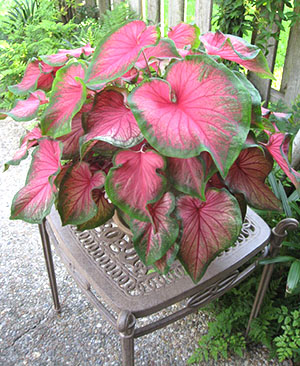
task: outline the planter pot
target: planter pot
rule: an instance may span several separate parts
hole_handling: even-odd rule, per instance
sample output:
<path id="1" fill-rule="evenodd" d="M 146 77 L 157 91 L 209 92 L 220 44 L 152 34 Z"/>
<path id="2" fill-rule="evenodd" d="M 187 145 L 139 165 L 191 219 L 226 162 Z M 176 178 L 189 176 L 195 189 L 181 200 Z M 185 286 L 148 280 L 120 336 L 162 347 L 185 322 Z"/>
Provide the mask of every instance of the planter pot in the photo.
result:
<path id="1" fill-rule="evenodd" d="M 126 221 L 126 214 L 123 213 L 116 209 L 114 214 L 113 219 L 114 223 L 127 235 L 131 238 L 133 235 Z"/>

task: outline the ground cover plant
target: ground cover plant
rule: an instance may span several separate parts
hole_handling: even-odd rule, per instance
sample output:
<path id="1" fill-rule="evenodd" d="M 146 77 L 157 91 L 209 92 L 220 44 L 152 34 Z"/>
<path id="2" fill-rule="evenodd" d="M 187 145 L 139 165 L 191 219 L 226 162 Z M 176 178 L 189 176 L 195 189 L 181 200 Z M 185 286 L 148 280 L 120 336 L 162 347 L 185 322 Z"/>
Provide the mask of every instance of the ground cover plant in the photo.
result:
<path id="1" fill-rule="evenodd" d="M 122 212 L 132 232 L 135 249 L 143 262 L 165 273 L 175 258 L 179 259 L 193 280 L 199 281 L 211 261 L 221 252 L 233 244 L 239 235 L 247 204 L 260 209 L 281 210 L 281 203 L 265 182 L 275 160 L 294 185 L 299 189 L 300 175 L 289 164 L 288 155 L 290 136 L 279 131 L 269 119 L 271 112 L 261 110 L 261 100 L 258 92 L 243 74 L 229 69 L 222 63 L 222 59 L 235 62 L 265 78 L 273 78 L 261 50 L 238 37 L 211 32 L 201 35 L 197 26 L 181 23 L 169 31 L 167 38 L 161 38 L 158 28 L 138 20 L 129 22 L 107 35 L 94 49 L 89 45 L 69 50 L 63 49 L 54 54 L 41 56 L 27 65 L 24 76 L 20 83 L 9 87 L 11 92 L 28 98 L 19 100 L 11 111 L 2 113 L 20 121 L 35 119 L 40 105 L 45 105 L 38 125 L 23 138 L 20 149 L 6 167 L 19 164 L 31 147 L 35 146 L 25 186 L 15 195 L 12 205 L 11 218 L 38 224 L 50 211 L 54 202 L 59 212 L 63 225 L 72 224 L 83 230 L 99 226 L 111 218 L 115 210 Z M 271 117 L 281 119 L 286 116 L 273 113 Z"/>
<path id="2" fill-rule="evenodd" d="M 203 310 L 210 316 L 211 320 L 208 324 L 208 332 L 200 338 L 198 346 L 189 360 L 188 364 L 198 364 L 202 361 L 226 359 L 230 358 L 234 353 L 242 358 L 246 347 L 253 347 L 254 344 L 262 344 L 267 347 L 270 353 L 270 358 L 274 358 L 281 362 L 285 360 L 294 361 L 293 365 L 298 365 L 300 360 L 299 349 L 300 322 L 299 305 L 299 296 L 285 296 L 285 282 L 287 279 L 287 272 L 284 266 L 278 265 L 275 268 L 269 288 L 264 300 L 259 316 L 252 321 L 250 331 L 247 339 L 245 336 L 245 330 L 247 327 L 249 316 L 254 299 L 258 284 L 257 277 L 257 273 L 251 276 L 238 286 L 227 293 Z"/>

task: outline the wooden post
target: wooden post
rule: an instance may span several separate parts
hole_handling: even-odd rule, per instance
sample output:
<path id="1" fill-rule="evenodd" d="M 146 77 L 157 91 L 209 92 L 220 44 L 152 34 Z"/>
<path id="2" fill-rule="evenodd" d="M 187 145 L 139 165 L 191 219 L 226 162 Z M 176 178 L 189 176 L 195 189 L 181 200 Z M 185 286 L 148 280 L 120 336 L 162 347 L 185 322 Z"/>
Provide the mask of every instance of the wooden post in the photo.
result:
<path id="1" fill-rule="evenodd" d="M 169 27 L 170 27 L 174 26 L 183 21 L 184 21 L 185 17 L 185 1 L 183 0 L 169 0 Z"/>
<path id="2" fill-rule="evenodd" d="M 161 6 L 163 6 L 163 0 L 148 0 L 148 12 L 147 19 L 154 23 L 152 24 L 157 24 L 161 21 L 160 17 L 161 11 Z"/>
<path id="3" fill-rule="evenodd" d="M 264 101 L 264 106 L 267 107 L 270 97 L 271 88 L 272 80 L 268 79 L 263 79 L 256 75 L 255 73 L 249 72 L 249 76 L 248 77 L 249 79 L 255 86 L 259 91 L 263 101 Z M 266 56 L 269 67 L 272 73 L 274 70 L 274 68 L 276 56 L 278 45 L 278 41 L 277 41 L 272 37 L 270 37 L 267 43 L 268 55 Z M 280 30 L 278 26 L 274 23 L 272 27 L 272 33 L 278 33 L 279 35 Z M 282 5 L 282 10 L 283 8 L 283 3 Z"/>
<path id="4" fill-rule="evenodd" d="M 107 9 L 106 1 L 104 0 L 97 0 L 97 3 L 99 11 L 99 15 L 101 16 Z"/>
<path id="5" fill-rule="evenodd" d="M 211 28 L 211 23 L 212 11 L 213 1 L 211 0 L 196 0 L 195 17 L 195 21 L 198 26 L 199 26 L 201 34 L 204 33 L 208 32 Z"/>
<path id="6" fill-rule="evenodd" d="M 291 105 L 295 99 L 300 93 L 300 21 L 298 20 L 293 26 L 290 31 L 290 33 L 287 50 L 283 72 L 281 87 L 281 92 L 284 93 L 284 99 L 287 104 Z M 300 14 L 300 5 L 294 8 L 295 13 Z"/>
<path id="7" fill-rule="evenodd" d="M 141 18 L 143 15 L 143 1 L 141 0 L 129 0 L 129 4 L 132 10 L 135 11 Z"/>

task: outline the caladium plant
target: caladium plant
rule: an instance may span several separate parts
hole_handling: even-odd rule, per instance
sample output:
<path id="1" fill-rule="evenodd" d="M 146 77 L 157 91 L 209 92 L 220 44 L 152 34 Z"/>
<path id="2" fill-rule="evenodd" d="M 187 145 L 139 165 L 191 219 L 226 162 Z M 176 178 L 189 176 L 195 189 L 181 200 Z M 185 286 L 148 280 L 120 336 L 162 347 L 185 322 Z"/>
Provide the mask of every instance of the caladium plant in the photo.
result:
<path id="1" fill-rule="evenodd" d="M 6 166 L 17 165 L 28 155 L 28 150 L 34 147 L 33 160 L 25 185 L 16 195 L 12 204 L 11 219 L 20 219 L 33 223 L 40 223 L 54 204 L 59 211 L 63 225 L 72 224 L 83 230 L 94 228 L 110 219 L 116 210 L 123 215 L 133 234 L 133 242 L 137 252 L 143 262 L 164 273 L 170 268 L 172 262 L 178 257 L 194 282 L 199 281 L 209 264 L 217 255 L 235 242 L 241 229 L 246 205 L 269 210 L 281 210 L 280 202 L 265 182 L 275 160 L 299 190 L 300 174 L 291 168 L 288 158 L 290 137 L 278 131 L 272 123 L 267 121 L 268 114 L 260 108 L 262 102 L 258 92 L 242 72 L 232 71 L 221 60 L 225 59 L 235 62 L 265 78 L 273 78 L 261 51 L 240 38 L 218 32 L 201 34 L 197 26 L 181 23 L 169 31 L 167 39 L 160 36 L 159 29 L 140 20 L 129 22 L 102 39 L 95 50 L 88 45 L 76 50 L 60 50 L 56 55 L 45 55 L 30 62 L 20 83 L 10 87 L 11 91 L 28 99 L 19 100 L 11 112 L 1 112 L 1 117 L 10 116 L 19 121 L 26 121 L 36 117 L 41 104 L 46 104 L 37 124 L 22 140 L 20 148 Z M 256 136 L 264 136 L 260 142 Z"/>

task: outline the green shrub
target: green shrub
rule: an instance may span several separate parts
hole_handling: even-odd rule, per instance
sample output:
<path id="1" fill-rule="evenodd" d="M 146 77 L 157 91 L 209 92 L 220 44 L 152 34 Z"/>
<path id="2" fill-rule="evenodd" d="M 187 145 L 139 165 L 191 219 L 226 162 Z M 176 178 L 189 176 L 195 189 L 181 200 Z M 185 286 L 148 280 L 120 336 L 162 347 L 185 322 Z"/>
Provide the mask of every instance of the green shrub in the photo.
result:
<path id="1" fill-rule="evenodd" d="M 68 45 L 66 40 L 72 38 L 72 34 L 76 30 L 77 25 L 73 23 L 64 24 L 59 21 L 60 15 L 54 3 L 50 1 L 44 0 L 37 3 L 34 11 L 31 15 L 16 17 L 15 21 L 11 20 L 6 22 L 7 16 L 3 15 L 0 19 L 0 35 L 2 39 L 0 41 L 0 108 L 9 109 L 12 105 L 15 98 L 11 93 L 7 92 L 7 86 L 12 85 L 20 81 L 28 62 L 32 57 L 50 53 L 55 53 L 58 49 Z"/>
<path id="2" fill-rule="evenodd" d="M 61 20 L 61 15 L 54 2 L 47 0 L 23 0 L 24 5 L 35 4 L 33 13 L 29 13 L 25 17 L 21 10 L 16 11 L 16 6 L 20 8 L 21 0 L 14 0 L 12 7 L 9 11 L 14 13 L 16 17 L 7 21 L 7 16 L 0 17 L 0 109 L 11 109 L 16 97 L 7 91 L 7 86 L 15 84 L 20 81 L 29 60 L 33 57 L 37 57 L 41 55 L 56 53 L 61 48 L 75 48 L 83 45 L 89 42 L 92 46 L 113 29 L 129 20 L 137 18 L 136 14 L 130 10 L 129 6 L 123 3 L 118 6 L 112 11 L 107 11 L 99 20 L 92 18 L 85 18 L 81 23 L 77 24 L 77 17 L 65 25 Z"/>

